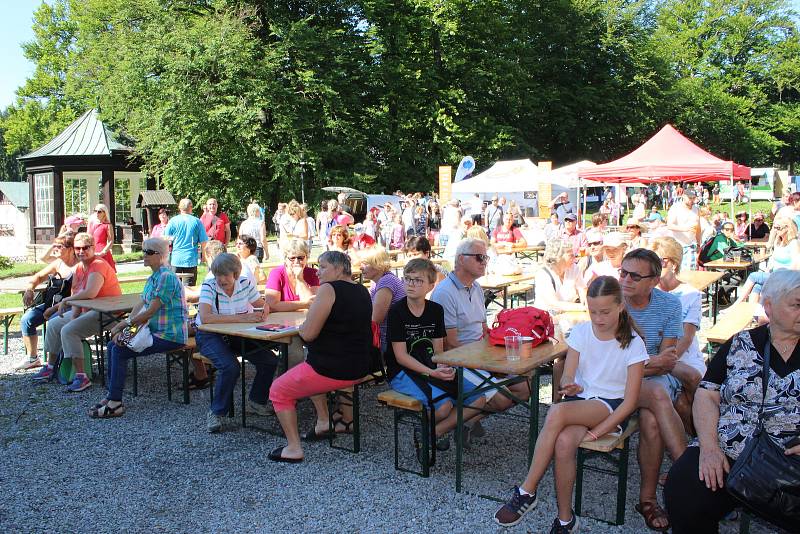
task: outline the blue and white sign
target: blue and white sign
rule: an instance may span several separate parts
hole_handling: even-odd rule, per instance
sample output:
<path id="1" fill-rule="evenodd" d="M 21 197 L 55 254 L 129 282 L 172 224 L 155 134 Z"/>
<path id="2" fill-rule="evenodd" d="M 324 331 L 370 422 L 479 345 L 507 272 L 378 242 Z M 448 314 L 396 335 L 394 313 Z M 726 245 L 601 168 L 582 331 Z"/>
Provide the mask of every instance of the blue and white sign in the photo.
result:
<path id="1" fill-rule="evenodd" d="M 462 180 L 468 176 L 473 172 L 475 168 L 475 164 L 474 159 L 470 156 L 465 156 L 461 161 L 458 168 L 456 173 L 454 182 L 458 182 Z"/>

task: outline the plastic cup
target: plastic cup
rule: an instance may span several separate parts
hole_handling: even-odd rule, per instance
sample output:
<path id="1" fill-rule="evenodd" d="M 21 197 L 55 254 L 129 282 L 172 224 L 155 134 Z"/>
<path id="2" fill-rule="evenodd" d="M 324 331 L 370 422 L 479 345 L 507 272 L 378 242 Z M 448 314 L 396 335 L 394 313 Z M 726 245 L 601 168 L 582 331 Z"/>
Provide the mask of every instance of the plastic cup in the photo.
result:
<path id="1" fill-rule="evenodd" d="M 732 256 L 733 260 L 735 263 L 739 263 L 741 260 L 741 251 L 732 251 Z"/>
<path id="2" fill-rule="evenodd" d="M 521 357 L 521 344 L 522 340 L 521 336 L 505 336 L 504 339 L 506 350 L 506 359 L 509 361 L 519 361 Z"/>

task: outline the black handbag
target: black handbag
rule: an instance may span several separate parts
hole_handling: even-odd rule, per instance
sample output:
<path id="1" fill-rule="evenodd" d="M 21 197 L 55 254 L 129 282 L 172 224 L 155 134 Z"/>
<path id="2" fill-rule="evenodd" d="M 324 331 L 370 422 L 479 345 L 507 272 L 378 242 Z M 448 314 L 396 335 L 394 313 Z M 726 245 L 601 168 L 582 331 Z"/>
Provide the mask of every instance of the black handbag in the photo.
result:
<path id="1" fill-rule="evenodd" d="M 63 279 L 59 273 L 55 273 L 48 276 L 47 284 L 44 290 L 37 292 L 34 300 L 32 306 L 36 306 L 44 304 L 47 309 L 58 303 L 64 298 L 70 295 L 71 291 L 72 277 Z"/>
<path id="2" fill-rule="evenodd" d="M 742 246 L 731 246 L 725 251 L 724 260 L 727 261 L 733 261 L 733 253 L 737 251 L 740 255 L 741 261 L 748 262 L 752 261 L 752 251 L 746 247 Z"/>
<path id="3" fill-rule="evenodd" d="M 762 385 L 763 395 L 759 416 L 758 427 L 735 462 L 729 473 L 726 484 L 728 492 L 755 514 L 778 526 L 791 532 L 800 531 L 800 457 L 794 455 L 788 456 L 784 454 L 784 447 L 772 439 L 764 428 L 763 414 L 769 373 L 770 347 L 770 339 L 768 335 L 765 351 Z"/>

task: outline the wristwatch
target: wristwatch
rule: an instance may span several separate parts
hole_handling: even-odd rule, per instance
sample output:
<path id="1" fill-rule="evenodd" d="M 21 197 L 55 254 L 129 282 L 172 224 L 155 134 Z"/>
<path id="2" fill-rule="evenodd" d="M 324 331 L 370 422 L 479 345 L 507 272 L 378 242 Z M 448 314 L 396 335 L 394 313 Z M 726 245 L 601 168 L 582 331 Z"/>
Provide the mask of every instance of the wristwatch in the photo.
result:
<path id="1" fill-rule="evenodd" d="M 124 321 L 127 326 L 132 326 L 132 324 L 130 320 L 130 318 L 126 318 Z"/>

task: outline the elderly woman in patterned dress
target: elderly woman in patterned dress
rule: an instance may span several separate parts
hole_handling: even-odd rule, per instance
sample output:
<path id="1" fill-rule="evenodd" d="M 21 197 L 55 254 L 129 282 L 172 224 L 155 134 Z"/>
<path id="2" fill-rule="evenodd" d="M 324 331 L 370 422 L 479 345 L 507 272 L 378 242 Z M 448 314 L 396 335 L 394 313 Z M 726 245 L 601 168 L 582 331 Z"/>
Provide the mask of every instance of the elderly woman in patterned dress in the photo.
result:
<path id="1" fill-rule="evenodd" d="M 698 438 L 675 463 L 670 471 L 664 493 L 673 533 L 704 532 L 718 532 L 718 522 L 739 504 L 725 489 L 727 474 L 757 428 L 762 400 L 762 373 L 767 347 L 770 351 L 768 384 L 764 407 L 764 426 L 770 438 L 785 449 L 787 455 L 800 455 L 800 446 L 792 442 L 800 432 L 800 270 L 781 270 L 772 274 L 762 293 L 763 305 L 770 323 L 735 335 L 717 351 L 695 395 L 693 414 Z"/>

